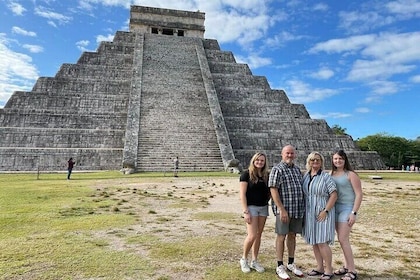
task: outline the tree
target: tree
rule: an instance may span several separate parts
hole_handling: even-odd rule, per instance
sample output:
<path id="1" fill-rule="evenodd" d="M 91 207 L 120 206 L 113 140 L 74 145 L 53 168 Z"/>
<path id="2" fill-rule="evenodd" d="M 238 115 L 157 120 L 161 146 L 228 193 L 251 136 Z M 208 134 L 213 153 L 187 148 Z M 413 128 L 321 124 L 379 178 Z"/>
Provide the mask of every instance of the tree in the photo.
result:
<path id="1" fill-rule="evenodd" d="M 331 127 L 331 128 L 336 135 L 346 135 L 346 128 L 342 128 L 342 127 L 336 124 Z"/>
<path id="2" fill-rule="evenodd" d="M 357 144 L 362 151 L 376 151 L 381 157 L 384 162 L 387 166 L 397 168 L 401 168 L 401 165 L 408 165 L 415 164 L 420 161 L 420 141 L 411 141 L 401 137 L 391 136 L 385 133 L 368 136 L 358 140 Z"/>
<path id="3" fill-rule="evenodd" d="M 411 164 L 420 165 L 420 143 L 420 139 L 417 138 L 416 140 L 412 141 L 410 141 L 410 149 L 408 153 L 408 157 L 411 161 Z M 417 164 L 418 162 L 419 164 Z"/>

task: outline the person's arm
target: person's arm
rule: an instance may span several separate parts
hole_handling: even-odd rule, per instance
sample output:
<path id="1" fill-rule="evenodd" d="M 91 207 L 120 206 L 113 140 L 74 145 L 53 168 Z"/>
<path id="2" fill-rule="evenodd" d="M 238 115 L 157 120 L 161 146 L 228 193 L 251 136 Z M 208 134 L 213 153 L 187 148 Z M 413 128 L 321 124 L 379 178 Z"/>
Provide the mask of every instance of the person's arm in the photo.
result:
<path id="1" fill-rule="evenodd" d="M 320 212 L 318 216 L 318 220 L 321 221 L 325 220 L 329 213 L 331 209 L 332 208 L 333 208 L 336 201 L 338 197 L 337 192 L 338 191 L 332 191 L 334 192 L 330 193 L 329 198 L 324 209 Z"/>
<path id="2" fill-rule="evenodd" d="M 357 212 L 359 211 L 362 202 L 363 194 L 361 185 L 361 181 L 359 177 L 355 172 L 351 171 L 349 173 L 349 179 L 353 188 L 355 195 L 355 200 L 353 206 L 352 212 L 349 218 L 349 223 L 354 223 L 356 219 Z"/>
<path id="3" fill-rule="evenodd" d="M 337 191 L 333 191 L 330 195 L 325 208 L 329 211 L 329 209 L 330 211 L 332 207 L 333 208 L 337 200 L 338 196 Z"/>
<path id="4" fill-rule="evenodd" d="M 287 212 L 284 206 L 281 201 L 279 193 L 277 187 L 270 187 L 270 191 L 271 197 L 277 208 L 279 212 L 280 218 L 283 223 L 288 222 L 289 217 Z"/>
<path id="5" fill-rule="evenodd" d="M 246 194 L 248 183 L 245 181 L 240 181 L 240 189 L 239 193 L 240 195 L 241 205 L 243 212 L 242 211 L 245 221 L 248 223 L 252 222 L 251 221 L 251 216 L 248 209 Z"/>
<path id="6" fill-rule="evenodd" d="M 323 178 L 322 181 L 325 186 L 326 191 L 329 193 L 329 197 L 326 204 L 324 209 L 320 212 L 318 216 L 318 220 L 325 220 L 329 212 L 334 206 L 337 200 L 338 196 L 335 183 L 332 178 L 330 174 L 323 172 L 322 174 Z"/>

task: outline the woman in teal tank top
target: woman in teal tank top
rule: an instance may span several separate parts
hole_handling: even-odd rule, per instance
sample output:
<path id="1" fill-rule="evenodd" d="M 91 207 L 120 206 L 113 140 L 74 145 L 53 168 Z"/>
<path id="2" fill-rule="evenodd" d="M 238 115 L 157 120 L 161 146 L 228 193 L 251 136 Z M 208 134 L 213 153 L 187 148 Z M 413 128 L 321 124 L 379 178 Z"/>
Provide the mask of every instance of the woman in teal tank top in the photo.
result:
<path id="1" fill-rule="evenodd" d="M 349 237 L 352 228 L 356 221 L 356 216 L 361 204 L 363 195 L 361 185 L 361 181 L 358 175 L 353 171 L 346 154 L 343 150 L 340 150 L 332 156 L 332 168 L 331 175 L 336 184 L 337 192 L 338 196 L 335 207 L 336 209 L 336 230 L 338 238 L 344 257 L 344 266 L 333 273 L 337 275 L 343 275 L 340 280 L 354 280 L 358 279 L 357 273 L 355 268 L 353 252 L 351 246 Z"/>

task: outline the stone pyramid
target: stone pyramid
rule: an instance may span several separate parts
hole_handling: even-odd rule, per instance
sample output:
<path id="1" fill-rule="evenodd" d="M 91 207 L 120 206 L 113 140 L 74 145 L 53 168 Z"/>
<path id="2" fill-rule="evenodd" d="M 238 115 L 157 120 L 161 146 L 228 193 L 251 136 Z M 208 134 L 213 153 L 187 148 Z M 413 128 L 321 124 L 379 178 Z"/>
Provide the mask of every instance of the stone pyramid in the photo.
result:
<path id="1" fill-rule="evenodd" d="M 384 165 L 376 152 L 361 152 L 349 135 L 335 135 L 324 120 L 311 119 L 304 105 L 291 103 L 284 91 L 271 89 L 265 77 L 254 76 L 247 65 L 237 63 L 231 52 L 221 50 L 216 40 L 204 39 L 204 13 L 136 6 L 132 6 L 130 13 L 130 32 L 117 31 L 112 42 L 102 42 L 96 52 L 84 52 L 75 64 L 63 64 L 54 77 L 39 77 L 31 92 L 14 92 L 4 108 L 0 110 L 0 171 L 62 170 L 66 169 L 66 161 L 71 157 L 76 159 L 76 170 L 118 170 L 124 167 L 140 171 L 171 171 L 174 158 L 179 156 L 181 171 L 206 171 L 227 170 L 232 163 L 239 162 L 241 166 L 247 167 L 251 156 L 257 151 L 265 151 L 271 166 L 280 161 L 280 151 L 285 144 L 292 144 L 297 148 L 298 156 L 297 162 L 303 169 L 306 157 L 312 150 L 320 151 L 326 158 L 328 163 L 333 150 L 340 148 L 346 151 L 357 169 L 380 169 Z"/>

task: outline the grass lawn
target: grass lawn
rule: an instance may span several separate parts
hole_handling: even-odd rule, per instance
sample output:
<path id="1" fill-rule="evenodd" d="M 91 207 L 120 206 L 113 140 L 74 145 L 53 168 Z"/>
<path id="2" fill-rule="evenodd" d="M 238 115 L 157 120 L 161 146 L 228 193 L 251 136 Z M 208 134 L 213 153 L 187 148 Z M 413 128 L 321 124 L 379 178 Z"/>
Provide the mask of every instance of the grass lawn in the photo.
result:
<path id="1" fill-rule="evenodd" d="M 0 174 L 0 279 L 119 279 L 258 279 L 275 279 L 274 268 L 270 268 L 267 273 L 245 275 L 240 272 L 238 262 L 242 242 L 245 235 L 243 223 L 234 212 L 215 208 L 208 209 L 210 203 L 217 203 L 218 198 L 238 199 L 236 187 L 238 175 L 223 173 L 180 173 L 181 179 L 172 179 L 171 174 L 157 173 L 142 173 L 127 175 L 114 171 L 107 172 L 73 173 L 73 180 L 66 180 L 66 173 L 43 173 L 39 175 L 32 173 Z M 410 227 L 412 221 L 418 226 L 419 221 L 418 188 L 414 188 L 411 193 L 401 194 L 402 204 L 395 210 L 399 217 L 411 217 L 409 224 L 402 219 L 387 220 L 387 216 L 374 217 L 380 211 L 387 213 L 389 204 L 366 203 L 363 208 L 365 219 L 375 225 L 373 235 L 382 235 L 382 230 L 390 230 L 390 224 L 400 232 L 401 237 L 410 241 L 419 239 Z M 370 175 L 381 176 L 385 182 L 402 181 L 420 183 L 420 174 L 404 172 L 360 172 L 362 180 L 369 180 Z M 378 258 L 387 259 L 384 248 L 376 250 L 372 244 L 363 240 L 363 232 L 355 234 L 360 237 L 358 250 Z M 261 262 L 274 263 L 274 252 L 271 243 L 261 249 Z M 372 189 L 371 201 L 395 199 L 397 194 L 384 195 Z M 408 268 L 417 269 L 417 265 L 406 253 L 402 258 Z M 229 189 L 219 181 L 225 179 L 236 185 Z M 393 239 L 386 237 L 384 247 L 392 247 Z M 272 225 L 267 225 L 267 235 L 272 234 Z M 314 263 L 309 251 L 307 264 Z M 361 275 L 368 275 L 373 272 L 363 269 Z M 419 279 L 407 277 L 404 273 L 398 279 Z M 193 180 L 191 184 L 175 180 Z M 392 270 L 382 275 L 393 275 Z M 384 224 L 383 229 L 377 227 L 382 224 L 380 218 Z M 196 229 L 192 229 L 193 225 L 198 225 Z M 235 208 L 239 205 L 227 206 Z"/>

